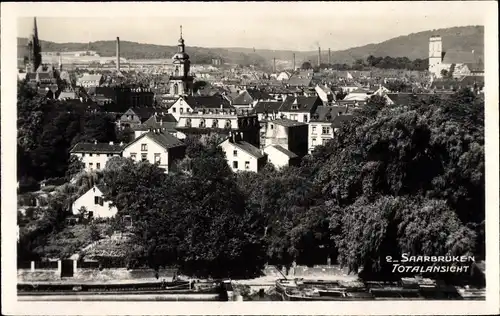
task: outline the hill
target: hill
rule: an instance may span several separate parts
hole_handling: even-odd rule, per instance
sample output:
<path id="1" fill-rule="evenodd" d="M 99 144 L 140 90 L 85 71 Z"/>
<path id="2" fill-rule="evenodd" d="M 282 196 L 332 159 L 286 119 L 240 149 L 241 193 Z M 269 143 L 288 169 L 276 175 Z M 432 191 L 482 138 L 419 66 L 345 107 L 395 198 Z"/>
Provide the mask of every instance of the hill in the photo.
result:
<path id="1" fill-rule="evenodd" d="M 360 58 L 364 60 L 371 55 L 378 57 L 407 57 L 412 60 L 417 58 L 424 59 L 428 58 L 428 40 L 433 35 L 440 35 L 443 39 L 443 50 L 455 49 L 469 51 L 474 50 L 483 57 L 484 51 L 484 26 L 464 26 L 420 32 L 398 37 L 376 44 L 371 44 L 339 51 L 331 51 L 331 63 L 345 63 L 350 64 Z M 291 61 L 295 52 L 297 67 L 305 60 L 309 60 L 315 63 L 317 59 L 317 51 L 306 52 L 286 50 L 273 50 L 246 48 L 215 48 L 193 47 L 188 44 L 187 50 L 194 64 L 210 63 L 212 58 L 221 57 L 225 62 L 246 65 L 271 65 L 273 58 Z M 170 58 L 177 51 L 177 46 L 168 46 L 121 41 L 121 57 L 132 59 L 151 59 Z M 57 43 L 46 41 L 41 41 L 42 51 L 79 51 L 88 49 L 96 51 L 103 57 L 115 56 L 115 41 L 99 41 L 90 43 L 90 48 L 88 43 Z M 328 45 L 323 44 L 322 60 L 326 62 Z M 19 39 L 19 44 L 27 39 Z"/>
<path id="2" fill-rule="evenodd" d="M 464 26 L 426 31 L 398 37 L 376 44 L 371 44 L 340 51 L 336 51 L 331 53 L 332 63 L 345 63 L 350 64 L 355 60 L 360 58 L 364 60 L 369 56 L 382 57 L 388 56 L 393 57 L 407 57 L 412 60 L 419 58 L 424 59 L 428 58 L 429 38 L 434 35 L 441 35 L 443 42 L 443 51 L 454 49 L 468 51 L 474 51 L 481 56 L 484 56 L 484 26 Z M 317 52 L 310 52 L 307 58 L 315 63 L 317 59 Z M 327 53 L 323 55 L 322 60 L 326 61 Z"/>

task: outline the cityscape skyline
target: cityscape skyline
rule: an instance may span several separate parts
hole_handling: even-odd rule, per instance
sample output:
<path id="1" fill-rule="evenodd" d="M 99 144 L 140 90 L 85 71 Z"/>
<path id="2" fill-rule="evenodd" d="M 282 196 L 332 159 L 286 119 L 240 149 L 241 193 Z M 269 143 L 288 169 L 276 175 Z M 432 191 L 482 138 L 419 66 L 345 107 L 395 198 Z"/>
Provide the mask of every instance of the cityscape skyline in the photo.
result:
<path id="1" fill-rule="evenodd" d="M 383 2 L 378 4 L 370 3 L 363 3 L 363 11 L 357 9 L 359 4 L 335 3 L 315 3 L 314 7 L 319 8 L 311 21 L 312 12 L 302 3 L 289 4 L 285 7 L 278 3 L 266 3 L 267 14 L 259 14 L 258 24 L 251 14 L 263 8 L 261 3 L 236 4 L 232 3 L 205 3 L 163 4 L 156 5 L 160 8 L 168 8 L 165 16 L 147 17 L 141 16 L 155 6 L 151 4 L 134 17 L 122 15 L 133 9 L 133 5 L 127 4 L 127 10 L 121 9 L 114 17 L 103 19 L 99 13 L 81 17 L 87 10 L 88 4 L 79 5 L 79 16 L 58 17 L 59 9 L 54 11 L 51 17 L 44 16 L 43 9 L 37 16 L 40 39 L 60 43 L 76 42 L 81 43 L 109 40 L 113 40 L 118 36 L 124 41 L 161 45 L 175 45 L 179 35 L 179 25 L 183 25 L 184 35 L 188 46 L 229 48 L 236 47 L 277 50 L 312 51 L 319 47 L 329 48 L 335 51 L 386 41 L 392 38 L 430 30 L 453 27 L 476 25 L 485 25 L 481 6 L 471 6 L 469 2 L 448 4 L 440 2 L 433 5 Z M 17 20 L 18 37 L 28 37 L 32 27 L 32 17 L 22 17 Z M 335 16 L 332 24 L 332 16 L 323 14 L 326 10 L 345 11 L 345 15 Z M 97 4 L 104 9 L 112 4 Z M 380 14 L 384 14 L 385 23 L 381 23 Z M 274 8 L 281 10 L 276 14 L 272 14 Z M 220 34 L 217 36 L 207 36 L 207 34 Z M 283 14 L 283 10 L 291 14 Z M 223 6 L 225 11 L 219 10 Z M 219 22 L 225 20 L 223 25 Z"/>

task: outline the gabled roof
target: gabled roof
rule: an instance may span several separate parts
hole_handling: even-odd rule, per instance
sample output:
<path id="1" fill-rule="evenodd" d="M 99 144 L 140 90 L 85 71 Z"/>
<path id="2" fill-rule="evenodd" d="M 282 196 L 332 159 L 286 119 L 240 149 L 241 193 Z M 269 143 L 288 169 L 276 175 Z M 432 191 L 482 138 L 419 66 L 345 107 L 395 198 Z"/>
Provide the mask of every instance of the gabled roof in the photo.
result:
<path id="1" fill-rule="evenodd" d="M 280 101 L 260 101 L 254 106 L 254 110 L 256 113 L 277 112 L 279 111 L 281 106 L 284 103 Z"/>
<path id="2" fill-rule="evenodd" d="M 119 144 L 99 143 L 88 143 L 80 142 L 82 143 L 78 143 L 69 151 L 72 153 L 99 153 L 108 154 L 106 153 L 114 154 L 121 153 L 123 150 L 123 146 Z"/>
<path id="3" fill-rule="evenodd" d="M 132 107 L 127 111 L 131 111 L 138 116 L 141 120 L 141 122 L 143 122 L 147 120 L 156 113 L 159 114 L 165 114 L 168 112 L 164 109 L 157 108 L 151 107 Z"/>
<path id="4" fill-rule="evenodd" d="M 232 142 L 229 140 L 230 143 L 234 145 L 234 146 L 258 159 L 263 158 L 264 156 L 259 148 L 258 148 L 247 142 L 243 141 Z"/>
<path id="5" fill-rule="evenodd" d="M 222 104 L 223 108 L 232 108 L 228 100 L 219 95 L 216 95 L 212 96 L 191 96 L 183 97 L 186 102 L 190 106 L 194 109 L 197 108 L 220 108 Z"/>
<path id="6" fill-rule="evenodd" d="M 348 109 L 346 106 L 318 106 L 316 110 L 312 115 L 310 121 L 311 122 L 333 122 L 333 121 L 338 115 L 347 113 Z"/>
<path id="7" fill-rule="evenodd" d="M 269 122 L 286 127 L 304 126 L 308 125 L 306 123 L 302 123 L 297 121 L 286 119 L 277 119 L 279 120 L 274 120 Z"/>
<path id="8" fill-rule="evenodd" d="M 263 91 L 256 89 L 248 89 L 246 90 L 251 97 L 254 101 L 261 100 L 266 100 L 271 99 L 271 96 L 267 93 L 264 91 Z"/>
<path id="9" fill-rule="evenodd" d="M 287 112 L 310 112 L 314 107 L 316 105 L 322 104 L 321 99 L 317 96 L 305 97 L 307 96 L 298 96 L 296 97 L 288 97 L 283 101 L 283 105 L 281 106 L 280 111 Z"/>
<path id="10" fill-rule="evenodd" d="M 158 113 L 158 115 L 154 115 L 152 116 L 142 124 L 146 129 L 151 128 L 159 128 L 157 129 L 165 128 L 169 131 L 174 131 L 177 124 L 177 121 L 173 115 L 168 113 Z"/>
<path id="11" fill-rule="evenodd" d="M 270 145 L 270 147 L 272 147 L 276 149 L 282 153 L 286 155 L 290 158 L 296 158 L 299 156 L 294 153 L 290 151 L 279 145 Z"/>
<path id="12" fill-rule="evenodd" d="M 355 117 L 354 115 L 348 114 L 346 115 L 340 115 L 335 117 L 332 123 L 332 127 L 335 128 L 340 128 L 342 123 L 342 122 L 346 122 L 354 119 Z"/>
<path id="13" fill-rule="evenodd" d="M 148 137 L 157 143 L 161 146 L 166 149 L 185 146 L 185 144 L 181 141 L 175 137 L 167 133 L 158 132 L 154 132 L 152 131 L 143 134 L 130 143 L 126 145 L 125 149 L 126 148 L 142 139 L 146 137 Z"/>

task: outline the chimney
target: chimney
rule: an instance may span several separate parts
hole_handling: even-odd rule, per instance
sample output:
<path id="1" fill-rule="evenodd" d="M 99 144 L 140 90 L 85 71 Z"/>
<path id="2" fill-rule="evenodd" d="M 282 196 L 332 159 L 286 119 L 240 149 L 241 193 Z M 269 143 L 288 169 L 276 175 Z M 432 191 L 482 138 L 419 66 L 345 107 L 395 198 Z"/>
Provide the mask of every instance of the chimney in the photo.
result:
<path id="1" fill-rule="evenodd" d="M 295 71 L 296 67 L 296 57 L 294 52 L 293 55 L 293 69 L 291 70 Z"/>
<path id="2" fill-rule="evenodd" d="M 273 73 L 276 73 L 276 58 L 273 58 Z"/>
<path id="3" fill-rule="evenodd" d="M 119 71 L 120 71 L 120 40 L 118 36 L 116 39 L 116 70 Z"/>
<path id="4" fill-rule="evenodd" d="M 97 144 L 97 140 L 94 140 L 94 144 Z"/>
<path id="5" fill-rule="evenodd" d="M 331 50 L 329 47 L 328 52 L 328 63 L 330 66 L 331 62 Z"/>
<path id="6" fill-rule="evenodd" d="M 318 47 L 318 68 L 321 64 L 321 49 L 322 48 Z"/>
<path id="7" fill-rule="evenodd" d="M 123 146 L 123 142 L 120 142 L 120 146 Z"/>

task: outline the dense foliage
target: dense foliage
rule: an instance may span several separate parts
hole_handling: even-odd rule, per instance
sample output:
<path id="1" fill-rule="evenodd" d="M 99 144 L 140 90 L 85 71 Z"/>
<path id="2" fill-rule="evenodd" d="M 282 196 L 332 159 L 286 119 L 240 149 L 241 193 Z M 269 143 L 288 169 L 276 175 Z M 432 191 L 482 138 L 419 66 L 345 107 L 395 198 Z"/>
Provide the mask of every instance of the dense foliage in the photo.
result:
<path id="1" fill-rule="evenodd" d="M 18 176 L 21 182 L 28 182 L 32 179 L 39 181 L 45 179 L 64 177 L 68 173 L 69 152 L 74 145 L 79 142 L 91 142 L 95 141 L 102 142 L 117 141 L 115 121 L 113 116 L 103 112 L 88 113 L 88 104 L 78 101 L 65 101 L 49 100 L 40 96 L 22 81 L 18 86 L 18 102 L 17 106 L 18 116 Z"/>
<path id="2" fill-rule="evenodd" d="M 304 158 L 300 167 L 290 167 L 278 170 L 269 164 L 259 173 L 244 172 L 235 174 L 231 171 L 218 144 L 222 140 L 216 136 L 185 139 L 187 157 L 168 174 L 150 163 L 136 163 L 123 158 L 114 158 L 109 161 L 100 181 L 106 189 L 105 196 L 115 204 L 119 210 L 117 223 L 125 215 L 132 216 L 135 250 L 126 255 L 129 262 L 146 260 L 151 267 L 178 265 L 183 272 L 201 276 L 252 276 L 257 274 L 266 262 L 289 267 L 295 262 L 305 264 L 326 263 L 329 259 L 356 271 L 362 268 L 365 274 L 382 274 L 387 271 L 385 256 L 399 257 L 403 253 L 418 255 L 475 255 L 477 260 L 485 257 L 484 148 L 484 101 L 468 90 L 462 90 L 451 96 L 413 97 L 407 105 L 386 105 L 382 97 L 373 97 L 364 108 L 356 111 L 356 119 L 345 123 L 336 133 L 334 139 Z M 44 127 L 44 113 L 37 102 L 26 102 L 36 113 L 31 117 L 20 115 L 26 127 L 21 134 L 19 147 L 33 155 L 40 146 L 49 140 L 64 149 L 75 139 L 110 137 L 114 135 L 94 131 L 106 131 L 106 121 L 94 119 L 82 129 L 68 127 L 62 117 Z M 38 229 L 38 235 L 59 233 L 64 230 L 59 220 L 63 218 L 64 202 L 53 202 Z M 19 247 L 25 254 L 45 243 L 47 239 L 30 237 Z M 57 138 L 67 134 L 71 136 L 58 142 Z M 79 168 L 72 163 L 69 173 Z M 64 112 L 55 116 L 75 115 Z M 35 138 L 50 133 L 51 137 Z"/>

